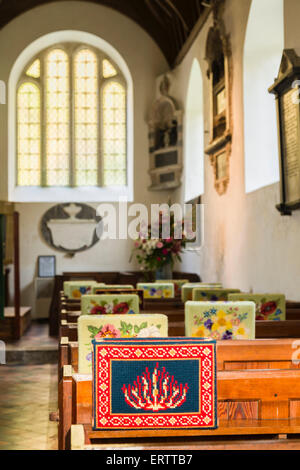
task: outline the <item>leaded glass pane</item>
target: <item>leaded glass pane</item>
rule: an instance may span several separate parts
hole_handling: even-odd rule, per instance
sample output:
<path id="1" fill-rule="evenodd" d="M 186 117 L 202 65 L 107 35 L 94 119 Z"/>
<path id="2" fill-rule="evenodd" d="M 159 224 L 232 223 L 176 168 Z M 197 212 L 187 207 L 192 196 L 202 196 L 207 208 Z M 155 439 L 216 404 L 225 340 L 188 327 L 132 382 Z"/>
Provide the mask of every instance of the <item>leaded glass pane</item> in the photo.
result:
<path id="1" fill-rule="evenodd" d="M 98 63 L 96 55 L 88 49 L 83 49 L 76 54 L 74 66 L 75 100 L 75 182 L 76 186 L 92 186 L 98 184 L 98 110 L 97 106 L 98 80 Z"/>
<path id="2" fill-rule="evenodd" d="M 69 185 L 69 150 L 70 138 L 69 134 L 70 130 L 70 117 L 69 65 L 69 60 L 67 55 L 63 50 L 55 49 L 48 54 L 46 62 L 46 184 L 49 186 L 65 186 Z"/>
<path id="3" fill-rule="evenodd" d="M 126 185 L 126 93 L 123 85 L 117 82 L 112 81 L 105 85 L 103 89 L 103 177 L 105 186 L 120 185 Z"/>
<path id="4" fill-rule="evenodd" d="M 26 75 L 27 75 L 34 78 L 39 78 L 40 76 L 40 60 L 38 59 L 36 59 L 30 66 L 26 71 Z"/>
<path id="5" fill-rule="evenodd" d="M 20 186 L 39 186 L 41 182 L 40 160 L 41 156 L 40 147 L 40 92 L 38 87 L 31 83 L 24 83 L 19 87 L 17 95 L 17 132 L 18 140 L 17 144 L 18 150 L 18 159 L 17 184 Z"/>
<path id="6" fill-rule="evenodd" d="M 104 59 L 102 63 L 103 73 L 103 77 L 106 78 L 115 77 L 113 76 L 117 75 L 117 71 L 113 65 L 112 66 L 111 62 L 106 59 Z"/>

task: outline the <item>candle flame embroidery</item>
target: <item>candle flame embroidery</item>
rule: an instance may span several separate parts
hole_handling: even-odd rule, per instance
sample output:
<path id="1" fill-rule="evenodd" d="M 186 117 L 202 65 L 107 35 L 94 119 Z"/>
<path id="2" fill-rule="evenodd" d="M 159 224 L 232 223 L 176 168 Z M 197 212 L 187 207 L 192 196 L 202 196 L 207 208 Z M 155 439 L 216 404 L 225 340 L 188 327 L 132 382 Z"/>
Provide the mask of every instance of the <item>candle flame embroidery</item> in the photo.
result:
<path id="1" fill-rule="evenodd" d="M 124 383 L 122 390 L 126 403 L 133 408 L 137 409 L 153 411 L 158 411 L 179 408 L 186 400 L 187 393 L 189 388 L 187 384 L 180 384 L 163 368 L 160 372 L 158 363 L 157 363 L 151 376 L 148 367 L 145 370 L 142 375 L 137 377 L 133 384 L 126 387 Z"/>

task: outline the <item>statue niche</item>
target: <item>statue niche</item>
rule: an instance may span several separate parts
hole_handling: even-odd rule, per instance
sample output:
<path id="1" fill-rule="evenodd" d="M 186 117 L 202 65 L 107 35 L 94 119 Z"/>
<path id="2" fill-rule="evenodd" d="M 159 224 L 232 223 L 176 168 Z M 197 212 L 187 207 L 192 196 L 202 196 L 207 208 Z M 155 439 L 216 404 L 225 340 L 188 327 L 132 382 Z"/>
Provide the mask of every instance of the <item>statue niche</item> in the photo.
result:
<path id="1" fill-rule="evenodd" d="M 149 141 L 150 167 L 149 172 L 151 177 L 152 183 L 149 189 L 153 190 L 170 189 L 178 187 L 181 183 L 182 163 L 182 111 L 178 109 L 177 103 L 169 94 L 170 83 L 168 77 L 164 76 L 160 85 L 160 96 L 154 103 L 150 111 L 149 128 Z"/>

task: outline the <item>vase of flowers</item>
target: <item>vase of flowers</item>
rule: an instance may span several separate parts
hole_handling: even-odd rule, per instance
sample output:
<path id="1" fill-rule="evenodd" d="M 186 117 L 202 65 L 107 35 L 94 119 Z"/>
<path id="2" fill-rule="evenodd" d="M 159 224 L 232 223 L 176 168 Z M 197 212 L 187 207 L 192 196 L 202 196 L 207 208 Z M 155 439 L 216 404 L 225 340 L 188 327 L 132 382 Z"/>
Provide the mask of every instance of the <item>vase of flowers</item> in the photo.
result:
<path id="1" fill-rule="evenodd" d="M 174 213 L 168 214 L 164 214 L 160 211 L 158 225 L 154 231 L 158 236 L 153 238 L 153 229 L 149 224 L 144 231 L 139 234 L 139 238 L 135 242 L 132 255 L 135 255 L 137 260 L 145 274 L 146 279 L 153 278 L 153 272 L 157 280 L 172 279 L 172 272 L 175 261 L 181 261 L 181 255 L 187 243 L 187 239 L 183 227 L 183 221 L 174 221 Z M 170 230 L 168 230 L 168 236 L 164 238 L 165 227 L 165 223 L 170 223 Z"/>
<path id="2" fill-rule="evenodd" d="M 170 261 L 170 263 L 164 265 L 160 268 L 156 269 L 155 274 L 155 279 L 158 280 L 171 280 L 173 277 L 173 265 Z"/>

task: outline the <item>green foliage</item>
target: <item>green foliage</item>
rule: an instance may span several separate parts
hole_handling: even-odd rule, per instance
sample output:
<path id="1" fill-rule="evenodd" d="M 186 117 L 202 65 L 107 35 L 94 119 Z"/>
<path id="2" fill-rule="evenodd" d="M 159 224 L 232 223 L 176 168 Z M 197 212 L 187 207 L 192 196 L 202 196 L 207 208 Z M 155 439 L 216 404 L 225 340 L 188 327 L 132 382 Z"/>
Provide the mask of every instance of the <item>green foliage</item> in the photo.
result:
<path id="1" fill-rule="evenodd" d="M 101 326 L 98 328 L 94 326 L 90 325 L 88 326 L 88 330 L 91 334 L 91 336 L 89 337 L 93 338 L 101 331 L 103 326 Z"/>

